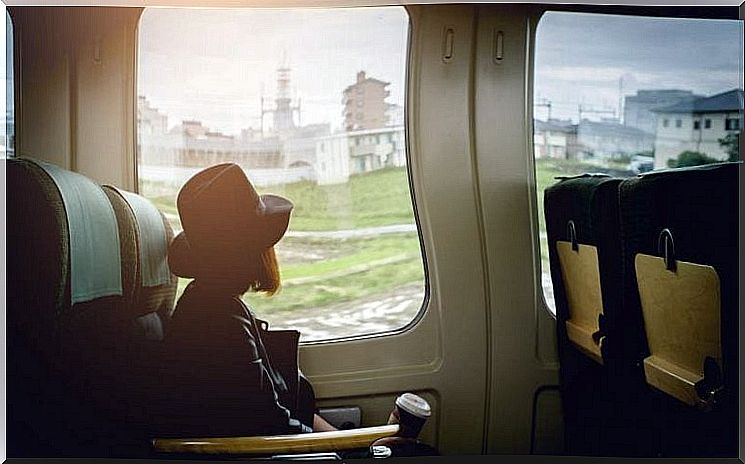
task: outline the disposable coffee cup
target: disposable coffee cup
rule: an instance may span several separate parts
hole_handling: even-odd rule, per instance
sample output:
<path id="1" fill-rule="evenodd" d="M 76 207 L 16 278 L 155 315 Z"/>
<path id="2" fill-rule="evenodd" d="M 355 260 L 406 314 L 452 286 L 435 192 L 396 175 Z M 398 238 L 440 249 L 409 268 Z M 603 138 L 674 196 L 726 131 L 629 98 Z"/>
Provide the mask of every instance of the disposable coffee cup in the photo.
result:
<path id="1" fill-rule="evenodd" d="M 395 400 L 395 407 L 392 413 L 391 422 L 399 424 L 399 431 L 398 436 L 406 438 L 416 438 L 419 434 L 422 428 L 431 414 L 431 410 L 429 405 L 426 400 L 412 393 L 404 393 Z"/>

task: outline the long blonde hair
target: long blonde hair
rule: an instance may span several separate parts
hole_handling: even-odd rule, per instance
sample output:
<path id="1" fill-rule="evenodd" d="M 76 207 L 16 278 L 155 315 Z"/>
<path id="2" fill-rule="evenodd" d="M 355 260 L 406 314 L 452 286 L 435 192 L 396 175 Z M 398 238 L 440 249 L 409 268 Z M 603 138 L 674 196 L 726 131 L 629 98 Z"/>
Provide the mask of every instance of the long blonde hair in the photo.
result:
<path id="1" fill-rule="evenodd" d="M 278 263 L 274 247 L 270 247 L 260 254 L 257 264 L 257 268 L 256 277 L 250 281 L 247 290 L 264 293 L 270 296 L 275 294 L 281 286 L 281 282 Z"/>

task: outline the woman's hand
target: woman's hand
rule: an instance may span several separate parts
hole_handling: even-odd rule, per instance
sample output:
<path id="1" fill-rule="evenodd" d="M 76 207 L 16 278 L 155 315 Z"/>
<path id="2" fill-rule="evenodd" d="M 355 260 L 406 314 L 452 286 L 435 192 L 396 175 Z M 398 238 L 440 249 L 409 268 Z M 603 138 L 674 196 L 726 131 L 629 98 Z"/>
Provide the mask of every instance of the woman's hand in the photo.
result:
<path id="1" fill-rule="evenodd" d="M 329 423 L 327 421 L 317 414 L 314 414 L 313 425 L 313 431 L 316 432 L 337 431 L 338 429 Z"/>

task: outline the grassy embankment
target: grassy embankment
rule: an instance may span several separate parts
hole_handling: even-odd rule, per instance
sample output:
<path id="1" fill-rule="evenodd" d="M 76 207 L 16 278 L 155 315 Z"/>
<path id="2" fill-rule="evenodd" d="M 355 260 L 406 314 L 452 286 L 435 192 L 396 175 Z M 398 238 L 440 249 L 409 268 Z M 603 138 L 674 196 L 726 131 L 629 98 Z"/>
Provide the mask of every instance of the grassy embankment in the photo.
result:
<path id="1" fill-rule="evenodd" d="M 334 239 L 315 237 L 286 237 L 276 246 L 283 282 L 281 291 L 271 298 L 248 294 L 245 299 L 254 304 L 261 313 L 288 311 L 298 308 L 319 307 L 358 299 L 377 294 L 386 294 L 398 287 L 423 282 L 423 272 L 418 238 L 416 233 L 401 233 L 364 238 Z M 276 193 L 291 199 L 295 205 L 289 227 L 290 231 L 331 231 L 413 223 L 413 213 L 409 196 L 407 175 L 404 168 L 383 170 L 351 177 L 347 184 L 320 186 L 308 181 L 263 189 L 259 188 L 260 193 Z M 180 229 L 174 195 L 151 198 L 159 209 L 165 212 L 176 228 Z M 189 282 L 185 279 L 180 279 L 179 292 Z M 146 195 L 148 185 L 143 185 Z"/>

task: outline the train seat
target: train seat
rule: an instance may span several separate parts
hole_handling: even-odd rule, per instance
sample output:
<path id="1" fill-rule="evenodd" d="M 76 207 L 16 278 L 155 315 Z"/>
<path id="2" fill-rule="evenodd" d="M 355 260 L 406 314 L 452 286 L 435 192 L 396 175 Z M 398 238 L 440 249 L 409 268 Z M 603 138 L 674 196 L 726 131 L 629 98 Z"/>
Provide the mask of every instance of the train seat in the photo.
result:
<path id="1" fill-rule="evenodd" d="M 738 355 L 738 175 L 739 163 L 718 163 L 709 165 L 652 172 L 623 181 L 619 188 L 624 275 L 624 304 L 626 312 L 643 316 L 649 352 L 642 360 L 646 381 L 655 393 L 661 433 L 660 453 L 664 456 L 737 456 Z"/>
<path id="2" fill-rule="evenodd" d="M 564 416 L 567 440 L 565 444 L 567 453 L 581 455 L 651 455 L 655 448 L 654 435 L 641 424 L 636 423 L 634 411 L 645 410 L 645 385 L 639 373 L 634 371 L 633 360 L 645 341 L 634 336 L 642 331 L 641 321 L 630 321 L 621 304 L 623 295 L 619 217 L 618 189 L 622 179 L 603 174 L 586 174 L 564 177 L 544 191 L 544 206 L 552 276 L 557 314 L 557 335 L 560 363 L 560 388 L 565 411 Z M 639 404 L 633 407 L 625 400 L 633 395 Z"/>
<path id="3" fill-rule="evenodd" d="M 553 285 L 556 297 L 561 389 L 568 435 L 567 452 L 574 454 L 661 456 L 733 456 L 737 453 L 738 227 L 738 163 L 719 163 L 710 165 L 651 172 L 623 180 L 589 174 L 564 179 L 545 190 L 545 209 Z"/>
<path id="4" fill-rule="evenodd" d="M 125 339 L 127 358 L 126 372 L 128 378 L 126 396 L 127 404 L 122 416 L 130 431 L 129 442 L 119 442 L 116 446 L 120 447 L 127 456 L 136 450 L 139 455 L 147 455 L 149 450 L 147 445 L 154 419 L 152 415 L 152 403 L 157 400 L 156 391 L 160 369 L 159 357 L 168 322 L 174 309 L 178 278 L 168 269 L 167 248 L 174 235 L 173 229 L 163 214 L 148 200 L 136 194 L 106 184 L 102 188 L 114 208 L 119 223 L 123 246 L 135 252 L 129 252 L 134 258 L 128 269 L 133 272 L 134 282 L 130 303 L 125 309 L 128 319 L 128 331 Z"/>
<path id="5" fill-rule="evenodd" d="M 15 373 L 8 381 L 8 457 L 83 456 L 113 456 L 132 453 L 130 447 L 142 433 L 137 431 L 145 421 L 140 412 L 147 410 L 147 398 L 138 395 L 146 383 L 137 377 L 145 374 L 133 360 L 141 341 L 159 330 L 154 314 L 167 315 L 175 297 L 176 279 L 169 273 L 161 286 L 143 286 L 141 265 L 142 231 L 146 229 L 119 193 L 105 189 L 84 176 L 36 160 L 20 158 L 7 160 L 7 220 L 13 227 L 8 228 L 7 332 L 8 342 L 8 370 Z M 164 220 L 159 231 L 166 242 L 172 233 Z"/>

